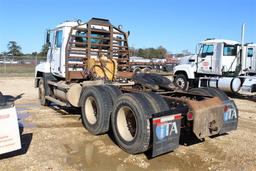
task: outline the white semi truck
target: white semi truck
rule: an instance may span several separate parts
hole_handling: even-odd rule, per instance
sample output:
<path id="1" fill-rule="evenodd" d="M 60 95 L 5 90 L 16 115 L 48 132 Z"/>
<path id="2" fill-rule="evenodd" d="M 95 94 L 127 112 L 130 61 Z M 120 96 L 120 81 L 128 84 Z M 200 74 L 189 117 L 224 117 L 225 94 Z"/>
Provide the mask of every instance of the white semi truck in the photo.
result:
<path id="1" fill-rule="evenodd" d="M 181 63 L 174 68 L 174 81 L 175 85 L 181 89 L 186 90 L 190 88 L 197 87 L 212 87 L 217 88 L 226 92 L 238 93 L 245 94 L 254 94 L 256 91 L 256 44 L 251 43 L 245 44 L 230 40 L 218 39 L 207 39 L 199 43 L 198 47 L 199 51 L 194 55 L 184 58 Z"/>
<path id="2" fill-rule="evenodd" d="M 35 87 L 38 87 L 39 98 L 42 105 L 49 106 L 52 102 L 60 106 L 75 107 L 81 108 L 81 116 L 84 127 L 91 133 L 95 135 L 103 134 L 111 130 L 118 145 L 127 152 L 133 154 L 141 153 L 150 150 L 153 157 L 173 150 L 178 147 L 182 129 L 202 139 L 208 136 L 217 135 L 225 133 L 236 129 L 238 121 L 238 111 L 234 102 L 227 97 L 223 92 L 213 88 L 194 89 L 188 92 L 180 91 L 176 91 L 171 81 L 166 78 L 156 74 L 150 74 L 142 73 L 134 75 L 129 70 L 129 62 L 128 33 L 123 31 L 118 27 L 113 26 L 109 20 L 103 19 L 93 18 L 86 23 L 78 22 L 65 22 L 59 25 L 55 28 L 47 32 L 46 43 L 49 44 L 49 49 L 46 62 L 36 66 L 35 73 Z"/>

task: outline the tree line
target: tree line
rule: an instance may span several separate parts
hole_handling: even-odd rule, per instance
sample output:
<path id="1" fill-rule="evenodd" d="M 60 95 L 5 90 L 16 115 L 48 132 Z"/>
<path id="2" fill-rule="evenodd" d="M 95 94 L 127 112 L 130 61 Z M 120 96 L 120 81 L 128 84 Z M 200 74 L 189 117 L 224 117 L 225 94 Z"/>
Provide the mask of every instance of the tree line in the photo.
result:
<path id="1" fill-rule="evenodd" d="M 11 56 L 20 57 L 25 55 L 34 56 L 45 57 L 47 54 L 48 49 L 49 49 L 47 44 L 43 45 L 41 51 L 39 52 L 33 52 L 30 54 L 23 54 L 22 49 L 22 47 L 15 41 L 9 41 L 7 45 L 7 51 L 2 53 L 1 55 L 7 56 Z M 167 49 L 162 46 L 157 47 L 159 48 L 139 48 L 137 49 L 133 47 L 130 48 L 130 52 L 131 56 L 138 56 L 146 58 L 164 58 L 167 54 Z"/>
<path id="2" fill-rule="evenodd" d="M 9 41 L 7 45 L 7 51 L 5 52 L 0 53 L 0 56 L 22 57 L 23 56 L 37 56 L 42 58 L 46 57 L 49 46 L 46 44 L 43 45 L 40 52 L 33 52 L 30 54 L 23 54 L 22 49 L 22 47 L 15 41 Z M 168 53 L 167 49 L 162 46 L 157 47 L 159 48 L 140 48 L 130 47 L 130 55 L 132 56 L 136 56 L 150 59 L 153 58 L 164 58 L 168 56 L 173 56 L 172 54 Z M 185 56 L 191 54 L 188 50 L 184 50 L 180 53 L 178 53 L 174 56 L 179 57 Z"/>
<path id="3" fill-rule="evenodd" d="M 137 49 L 133 47 L 130 48 L 130 52 L 131 56 L 137 56 L 145 58 L 163 58 L 167 55 L 168 55 L 167 49 L 162 46 L 157 47 L 159 48 L 139 48 Z"/>
<path id="4" fill-rule="evenodd" d="M 181 51 L 181 52 L 175 54 L 171 54 L 173 53 L 167 51 L 167 49 L 162 46 L 157 47 L 159 48 L 140 48 L 136 49 L 135 47 L 130 47 L 130 55 L 132 56 L 136 56 L 151 59 L 151 58 L 155 58 L 178 57 L 182 57 L 187 56 L 193 54 L 188 50 L 186 49 Z"/>
<path id="5" fill-rule="evenodd" d="M 39 52 L 33 52 L 30 54 L 24 54 L 22 51 L 22 47 L 15 41 L 9 41 L 7 45 L 7 51 L 5 51 L 1 53 L 0 54 L 2 56 L 20 57 L 26 55 L 31 56 L 46 57 L 48 49 L 48 46 L 47 45 L 43 45 L 41 51 Z"/>

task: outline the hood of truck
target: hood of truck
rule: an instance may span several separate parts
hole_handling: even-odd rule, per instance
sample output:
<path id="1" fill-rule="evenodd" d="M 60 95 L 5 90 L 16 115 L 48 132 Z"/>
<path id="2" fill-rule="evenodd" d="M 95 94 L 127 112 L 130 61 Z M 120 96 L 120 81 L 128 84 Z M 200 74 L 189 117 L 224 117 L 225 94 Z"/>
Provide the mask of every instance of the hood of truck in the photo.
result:
<path id="1" fill-rule="evenodd" d="M 190 79 L 194 79 L 195 77 L 194 73 L 196 72 L 196 65 L 195 63 L 191 63 L 189 64 L 181 64 L 174 67 L 174 74 L 175 76 L 177 72 L 185 72 L 188 78 Z"/>
<path id="2" fill-rule="evenodd" d="M 180 59 L 179 64 L 192 64 L 196 62 L 197 55 L 193 54 L 194 55 L 185 56 Z"/>
<path id="3" fill-rule="evenodd" d="M 48 73 L 50 73 L 50 63 L 48 62 L 45 62 L 38 64 L 35 69 L 35 74 L 36 76 L 37 72 Z"/>

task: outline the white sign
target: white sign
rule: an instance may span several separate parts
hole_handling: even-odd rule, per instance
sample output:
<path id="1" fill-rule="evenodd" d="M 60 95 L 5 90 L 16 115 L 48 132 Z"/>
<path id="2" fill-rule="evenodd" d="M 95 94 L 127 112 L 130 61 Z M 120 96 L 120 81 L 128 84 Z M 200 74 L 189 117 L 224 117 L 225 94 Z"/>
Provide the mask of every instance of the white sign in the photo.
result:
<path id="1" fill-rule="evenodd" d="M 17 118 L 16 109 L 15 107 L 10 107 L 12 108 L 0 109 L 0 154 L 1 154 L 17 150 L 21 148 L 20 136 L 18 122 Z"/>

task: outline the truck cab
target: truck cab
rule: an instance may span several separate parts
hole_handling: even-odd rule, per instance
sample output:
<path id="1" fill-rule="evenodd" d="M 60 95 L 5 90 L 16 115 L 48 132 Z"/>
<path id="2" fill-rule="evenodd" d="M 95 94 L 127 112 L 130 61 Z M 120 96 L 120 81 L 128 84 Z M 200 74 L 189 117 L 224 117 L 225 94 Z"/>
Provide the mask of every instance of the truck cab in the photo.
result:
<path id="1" fill-rule="evenodd" d="M 195 56 L 194 54 L 189 58 L 187 58 L 187 62 L 183 62 L 182 64 L 178 65 L 174 68 L 175 84 L 179 87 L 185 90 L 192 84 L 194 84 L 194 80 L 199 76 L 208 76 L 215 75 L 220 76 L 225 73 L 232 73 L 236 72 L 238 63 L 237 59 L 239 55 L 239 46 L 240 48 L 239 42 L 234 41 L 230 40 L 220 39 L 206 39 L 198 44 L 197 49 L 199 49 Z"/>
<path id="2" fill-rule="evenodd" d="M 71 28 L 78 25 L 78 23 L 73 21 L 67 21 L 60 24 L 53 29 L 49 30 L 47 30 L 46 41 L 46 45 L 48 45 L 49 49 L 47 55 L 47 61 L 44 63 L 39 64 L 36 68 L 37 74 L 41 72 L 44 73 L 51 73 L 56 76 L 60 78 L 64 78 L 65 76 L 65 55 L 66 51 L 65 51 L 69 35 Z"/>
<path id="3" fill-rule="evenodd" d="M 244 67 L 243 69 L 244 75 L 256 75 L 256 44 L 254 43 L 247 43 L 246 45 L 245 43 L 244 50 L 245 55 L 244 53 L 245 61 L 244 59 L 245 64 L 244 62 Z"/>
<path id="4" fill-rule="evenodd" d="M 197 69 L 197 73 L 207 74 L 222 75 L 223 72 L 234 72 L 236 68 L 237 64 L 237 60 L 238 50 L 239 43 L 235 41 L 218 39 L 209 39 L 211 40 L 202 41 L 199 45 L 200 49 L 198 54 Z"/>
<path id="5" fill-rule="evenodd" d="M 41 77 L 43 73 L 48 73 L 58 79 L 72 82 L 72 80 L 83 80 L 87 79 L 88 75 L 85 71 L 86 69 L 89 73 L 88 63 L 87 60 L 94 60 L 98 61 L 99 58 L 114 59 L 118 63 L 119 71 L 128 67 L 129 58 L 128 43 L 127 39 L 128 37 L 128 32 L 124 32 L 118 27 L 113 26 L 107 19 L 93 18 L 86 23 L 82 23 L 79 19 L 79 21 L 67 21 L 57 26 L 53 29 L 47 31 L 46 43 L 49 47 L 47 55 L 47 62 L 40 64 L 36 67 L 36 77 Z"/>

